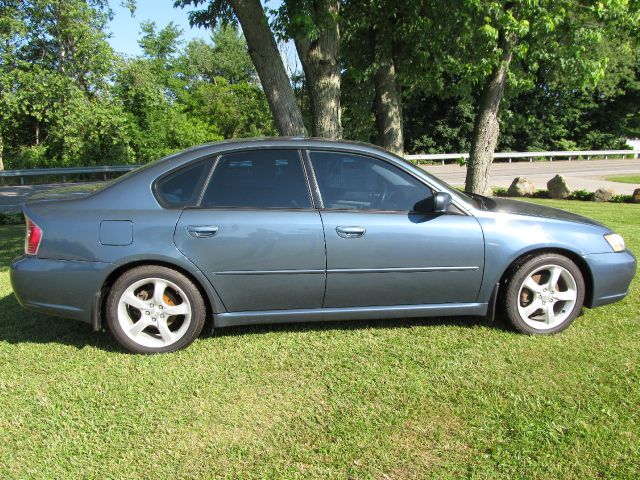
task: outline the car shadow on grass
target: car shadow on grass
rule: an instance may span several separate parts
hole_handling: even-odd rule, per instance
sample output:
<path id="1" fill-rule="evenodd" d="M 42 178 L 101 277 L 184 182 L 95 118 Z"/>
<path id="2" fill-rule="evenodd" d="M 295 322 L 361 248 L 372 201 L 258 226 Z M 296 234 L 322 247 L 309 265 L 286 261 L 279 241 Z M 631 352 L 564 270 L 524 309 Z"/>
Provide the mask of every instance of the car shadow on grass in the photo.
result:
<path id="1" fill-rule="evenodd" d="M 223 336 L 256 335 L 276 332 L 288 332 L 293 333 L 315 331 L 350 330 L 379 329 L 405 329 L 417 327 L 437 327 L 441 326 L 456 327 L 467 329 L 476 328 L 484 328 L 505 331 L 511 331 L 502 319 L 497 318 L 493 321 L 483 317 L 450 317 L 425 317 L 405 319 L 363 320 L 331 321 L 271 324 L 218 328 L 211 332 L 209 325 L 206 336 L 218 337 Z"/>
<path id="2" fill-rule="evenodd" d="M 9 294 L 0 300 L 0 342 L 7 342 L 11 344 L 21 344 L 25 343 L 40 344 L 54 343 L 68 345 L 81 349 L 87 347 L 93 347 L 108 351 L 116 351 L 121 350 L 107 332 L 93 332 L 90 325 L 78 321 L 50 316 L 31 311 L 20 306 L 13 294 Z"/>
<path id="3" fill-rule="evenodd" d="M 29 343 L 42 344 L 57 343 L 71 346 L 81 349 L 87 347 L 98 348 L 107 351 L 116 351 L 125 352 L 106 331 L 93 332 L 90 325 L 77 321 L 40 314 L 21 307 L 12 293 L 0 299 L 0 341 L 15 344 Z M 308 322 L 230 327 L 213 329 L 209 319 L 200 337 L 205 339 L 225 336 L 256 335 L 278 332 L 297 332 L 374 329 L 403 329 L 417 327 L 430 327 L 447 326 L 465 328 L 488 328 L 502 330 L 507 329 L 503 321 L 497 319 L 493 322 L 483 317 L 432 317 L 428 318 L 370 320 Z"/>

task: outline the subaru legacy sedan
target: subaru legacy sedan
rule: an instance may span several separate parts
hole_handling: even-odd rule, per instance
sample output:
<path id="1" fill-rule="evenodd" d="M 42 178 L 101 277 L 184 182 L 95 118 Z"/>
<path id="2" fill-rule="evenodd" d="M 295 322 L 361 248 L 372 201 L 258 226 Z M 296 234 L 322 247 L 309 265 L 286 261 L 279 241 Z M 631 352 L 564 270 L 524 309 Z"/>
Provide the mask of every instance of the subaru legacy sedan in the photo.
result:
<path id="1" fill-rule="evenodd" d="M 442 316 L 493 316 L 498 308 L 517 332 L 551 335 L 568 327 L 585 306 L 593 308 L 623 299 L 636 269 L 636 259 L 626 248 L 621 236 L 591 219 L 535 204 L 464 194 L 402 159 L 371 145 L 300 138 L 280 138 L 223 142 L 196 147 L 151 163 L 111 182 L 83 191 L 54 191 L 25 205 L 26 232 L 25 253 L 11 263 L 11 282 L 21 305 L 52 315 L 89 322 L 96 331 L 106 326 L 123 348 L 140 353 L 170 352 L 187 346 L 198 337 L 207 319 L 217 327 L 287 322 Z"/>

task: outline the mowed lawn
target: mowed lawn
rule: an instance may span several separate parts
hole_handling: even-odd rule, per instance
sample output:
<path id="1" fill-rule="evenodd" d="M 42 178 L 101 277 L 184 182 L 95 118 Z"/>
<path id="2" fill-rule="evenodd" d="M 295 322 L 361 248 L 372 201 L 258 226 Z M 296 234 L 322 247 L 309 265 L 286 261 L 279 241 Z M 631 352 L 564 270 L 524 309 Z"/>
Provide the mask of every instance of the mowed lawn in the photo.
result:
<path id="1" fill-rule="evenodd" d="M 584 313 L 567 332 L 551 337 L 522 336 L 483 319 L 467 318 L 308 324 L 227 329 L 204 335 L 185 351 L 170 355 L 138 356 L 123 353 L 107 333 L 92 334 L 90 326 L 25 311 L 17 304 L 9 285 L 8 262 L 22 249 L 22 227 L 0 227 L 1 272 L 0 285 L 0 478 L 175 478 L 300 479 L 525 478 L 640 478 L 640 289 L 637 277 L 625 301 Z M 538 202 L 594 217 L 624 235 L 631 250 L 640 253 L 640 205 L 542 201 Z"/>
<path id="2" fill-rule="evenodd" d="M 616 182 L 627 183 L 636 184 L 640 184 L 640 175 L 631 175 L 627 176 L 607 177 L 606 180 Z"/>

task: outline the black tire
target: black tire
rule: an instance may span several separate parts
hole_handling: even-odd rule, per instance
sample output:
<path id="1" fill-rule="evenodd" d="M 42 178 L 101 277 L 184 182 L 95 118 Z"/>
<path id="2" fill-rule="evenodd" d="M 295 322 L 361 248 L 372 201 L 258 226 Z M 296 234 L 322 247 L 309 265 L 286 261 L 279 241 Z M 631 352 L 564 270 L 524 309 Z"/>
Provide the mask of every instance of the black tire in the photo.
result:
<path id="1" fill-rule="evenodd" d="M 547 253 L 524 258 L 515 265 L 506 280 L 502 297 L 502 308 L 506 318 L 514 329 L 524 334 L 540 334 L 547 335 L 557 333 L 567 328 L 580 313 L 584 302 L 585 290 L 585 284 L 583 276 L 579 268 L 572 260 L 559 254 Z M 535 294 L 522 284 L 534 273 L 542 270 L 541 277 L 552 270 L 543 270 L 548 266 L 562 267 L 575 281 L 575 304 L 571 305 L 571 301 L 564 301 L 554 298 L 546 291 Z M 553 308 L 558 311 L 558 317 L 566 317 L 553 327 L 545 326 L 544 321 L 536 322 L 535 313 L 530 314 L 528 323 L 521 314 L 520 309 L 531 305 L 536 300 L 542 303 L 543 307 L 536 311 L 538 319 L 544 317 L 552 319 L 556 312 L 550 312 L 547 317 L 544 309 L 554 302 Z M 570 278 L 563 273 L 561 278 L 550 293 L 561 294 L 564 292 L 554 292 L 563 288 L 561 283 L 570 283 Z M 536 328 L 530 323 L 539 323 L 543 328 Z M 573 285 L 564 287 L 568 290 L 573 289 Z"/>
<path id="2" fill-rule="evenodd" d="M 203 299 L 198 289 L 191 280 L 179 272 L 170 268 L 154 265 L 146 265 L 131 269 L 122 274 L 112 286 L 107 296 L 105 304 L 105 313 L 106 322 L 113 336 L 124 348 L 133 353 L 144 354 L 151 354 L 172 352 L 187 347 L 198 337 L 202 330 L 206 319 L 206 307 Z M 174 334 L 180 333 L 180 337 L 172 343 L 163 346 L 143 345 L 133 340 L 124 330 L 119 319 L 120 300 L 124 293 L 135 284 L 147 279 L 157 279 L 167 281 L 173 284 L 181 290 L 182 294 L 178 293 L 177 300 L 181 303 L 186 303 L 186 308 L 190 308 L 189 322 L 186 321 L 187 316 L 175 315 L 166 315 L 165 323 L 169 325 L 169 331 L 172 325 L 168 323 L 174 319 L 176 324 L 182 321 L 188 325 Z M 142 333 L 148 338 L 156 335 L 160 340 L 164 341 L 159 328 L 149 324 Z M 166 304 L 164 308 L 170 308 L 175 307 L 174 303 Z M 141 309 L 138 314 L 141 320 L 144 314 Z M 174 294 L 178 290 L 171 290 L 170 293 Z M 182 299 L 182 295 L 186 296 L 186 301 Z M 165 291 L 170 291 L 170 285 Z M 165 297 L 164 291 L 161 296 Z"/>

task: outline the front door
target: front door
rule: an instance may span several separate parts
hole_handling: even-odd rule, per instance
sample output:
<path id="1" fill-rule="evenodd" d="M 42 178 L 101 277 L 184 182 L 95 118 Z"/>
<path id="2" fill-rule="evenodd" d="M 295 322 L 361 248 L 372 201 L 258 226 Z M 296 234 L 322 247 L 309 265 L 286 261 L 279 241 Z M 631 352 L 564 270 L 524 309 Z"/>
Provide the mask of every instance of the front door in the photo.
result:
<path id="1" fill-rule="evenodd" d="M 472 303 L 476 301 L 482 279 L 484 262 L 484 242 L 481 228 L 475 218 L 460 213 L 438 214 L 428 212 L 432 194 L 431 189 L 413 176 L 388 162 L 370 157 L 345 153 L 316 151 L 309 153 L 323 203 L 321 213 L 325 231 L 327 254 L 327 282 L 324 307 L 347 307 L 409 305 L 451 303 Z"/>
<path id="2" fill-rule="evenodd" d="M 297 150 L 258 150 L 232 153 L 219 157 L 198 208 L 184 209 L 176 227 L 175 244 L 210 280 L 229 312 L 313 308 L 321 308 L 325 284 L 325 244 L 320 214 L 312 206 L 308 186 Z"/>

